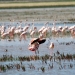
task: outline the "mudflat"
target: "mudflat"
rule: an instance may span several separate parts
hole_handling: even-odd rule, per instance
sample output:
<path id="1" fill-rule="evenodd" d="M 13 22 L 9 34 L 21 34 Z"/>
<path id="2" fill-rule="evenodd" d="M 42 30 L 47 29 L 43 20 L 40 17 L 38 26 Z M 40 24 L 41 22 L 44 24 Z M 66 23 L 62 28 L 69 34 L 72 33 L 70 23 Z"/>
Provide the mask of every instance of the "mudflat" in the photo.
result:
<path id="1" fill-rule="evenodd" d="M 60 21 L 67 21 L 74 22 L 75 20 L 75 7 L 55 7 L 57 8 L 54 7 L 50 8 L 37 8 L 23 9 L 25 8 L 21 9 L 0 9 L 0 21 L 4 21 L 2 22 L 11 20 L 18 21 L 23 21 L 28 20 L 29 21 L 33 21 L 33 19 L 36 21 L 55 21 L 53 20 Z"/>

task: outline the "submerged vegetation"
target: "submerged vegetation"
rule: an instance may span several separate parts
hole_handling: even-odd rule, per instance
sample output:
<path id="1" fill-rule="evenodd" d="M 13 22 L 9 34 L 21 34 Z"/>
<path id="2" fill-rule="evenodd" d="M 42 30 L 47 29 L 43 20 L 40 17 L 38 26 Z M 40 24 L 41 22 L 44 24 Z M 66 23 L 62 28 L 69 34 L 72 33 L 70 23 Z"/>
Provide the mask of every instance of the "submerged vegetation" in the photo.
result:
<path id="1" fill-rule="evenodd" d="M 46 63 L 47 60 L 51 60 L 49 61 L 55 60 L 53 61 L 57 60 L 61 61 L 62 60 L 70 60 L 68 61 L 72 60 L 75 60 L 75 54 L 66 54 L 62 53 L 62 55 L 58 50 L 56 53 L 55 52 L 53 56 L 51 56 L 47 54 L 43 56 L 36 55 L 34 56 L 35 55 L 29 56 L 22 56 L 14 57 L 11 55 L 4 55 L 1 57 L 0 58 L 0 62 L 13 61 L 34 61 L 41 60 L 41 61 Z"/>
<path id="2" fill-rule="evenodd" d="M 58 51 L 53 55 L 55 56 L 51 56 L 47 54 L 43 56 L 22 56 L 24 57 L 20 56 L 16 58 L 12 57 L 12 55 L 3 55 L 3 57 L 0 57 L 0 62 L 5 62 L 10 61 L 8 62 L 13 61 L 20 61 L 20 63 L 14 63 L 8 64 L 0 65 L 0 72 L 5 72 L 9 70 L 14 70 L 12 69 L 20 71 L 22 68 L 22 71 L 26 71 L 27 69 L 26 65 L 23 64 L 26 60 L 28 62 L 33 61 L 39 61 L 40 60 L 42 64 L 43 65 L 43 64 L 47 65 L 49 71 L 50 68 L 50 70 L 54 68 L 54 63 L 55 63 L 59 64 L 59 68 L 58 66 L 59 70 L 67 68 L 65 67 L 68 66 L 68 68 L 72 69 L 74 66 L 75 65 L 70 63 L 72 61 L 75 61 L 75 54 L 66 54 L 66 56 L 63 52 L 62 54 Z M 47 70 L 47 68 L 45 66 L 41 66 L 37 68 L 36 68 L 34 64 L 30 63 L 28 64 L 26 64 L 30 67 L 27 68 L 34 70 L 37 69 L 38 71 L 41 70 L 42 72 L 46 72 L 44 71 Z M 66 63 L 66 61 L 70 62 L 67 64 Z M 61 60 L 62 61 L 64 61 L 63 65 L 62 63 Z M 51 63 L 49 63 L 50 60 Z"/>

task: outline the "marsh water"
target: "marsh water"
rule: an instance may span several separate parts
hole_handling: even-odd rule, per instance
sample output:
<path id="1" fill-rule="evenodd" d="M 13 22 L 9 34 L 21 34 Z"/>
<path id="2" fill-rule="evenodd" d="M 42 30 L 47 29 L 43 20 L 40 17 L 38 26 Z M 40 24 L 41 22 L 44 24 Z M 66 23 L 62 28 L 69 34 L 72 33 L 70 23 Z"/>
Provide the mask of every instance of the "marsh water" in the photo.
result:
<path id="1" fill-rule="evenodd" d="M 47 61 L 46 65 L 44 62 L 43 64 L 41 60 L 33 60 L 31 61 L 22 61 L 22 65 L 26 67 L 24 68 L 27 70 L 23 71 L 22 69 L 17 70 L 16 68 L 12 68 L 9 70 L 8 68 L 6 71 L 2 71 L 1 70 L 0 75 L 39 75 L 37 74 L 42 75 L 75 75 L 75 60 L 70 61 L 66 60 L 64 61 L 62 60 L 60 65 L 60 62 L 57 60 L 56 62 L 47 60 Z M 55 48 L 54 46 L 53 53 L 56 53 L 58 51 L 62 54 L 63 52 L 66 56 L 66 54 L 75 54 L 75 38 L 74 38 L 70 35 L 65 35 L 62 37 L 59 36 L 59 37 L 50 36 L 46 38 L 46 42 L 43 44 L 41 44 L 38 50 L 39 50 L 39 54 L 37 55 L 42 56 L 43 56 L 47 54 L 49 55 L 51 51 L 51 49 L 48 49 L 48 47 L 50 43 L 50 42 L 54 42 Z M 35 55 L 35 52 L 28 50 L 28 46 L 31 39 L 31 37 L 27 37 L 27 38 L 28 39 L 24 40 L 19 41 L 19 40 L 16 36 L 15 39 L 11 41 L 9 41 L 6 39 L 0 39 L 0 58 L 4 56 L 2 55 L 11 55 L 15 58 L 19 56 L 28 56 Z M 21 64 L 21 61 L 16 60 L 10 61 L 6 60 L 8 61 L 0 61 L 0 65 L 10 65 Z M 24 28 L 25 22 L 19 23 L 20 22 L 0 22 L 0 25 L 4 24 L 5 26 L 9 26 L 7 25 L 11 24 L 11 26 L 17 26 L 17 23 L 20 24 L 21 24 L 22 28 L 23 26 Z M 42 27 L 47 21 L 42 21 L 40 22 L 34 22 L 34 27 L 35 25 L 38 29 Z M 58 27 L 59 26 L 64 26 L 63 22 L 56 22 L 56 26 Z M 65 24 L 69 27 L 75 24 L 75 23 L 67 23 Z M 53 25 L 52 23 L 54 22 L 50 21 L 48 25 L 48 26 L 52 27 Z M 35 68 L 34 69 L 29 68 L 29 64 L 30 65 L 32 64 Z M 53 63 L 53 68 L 50 68 L 49 70 L 49 65 L 52 65 Z M 44 67 L 44 71 L 41 70 L 41 67 Z M 30 24 L 33 22 L 27 22 L 28 25 L 28 23 Z M 64 67 L 62 68 L 61 69 L 61 64 Z M 67 43 L 71 43 L 69 44 L 67 46 Z M 72 67 L 68 66 L 71 65 L 72 65 Z"/>

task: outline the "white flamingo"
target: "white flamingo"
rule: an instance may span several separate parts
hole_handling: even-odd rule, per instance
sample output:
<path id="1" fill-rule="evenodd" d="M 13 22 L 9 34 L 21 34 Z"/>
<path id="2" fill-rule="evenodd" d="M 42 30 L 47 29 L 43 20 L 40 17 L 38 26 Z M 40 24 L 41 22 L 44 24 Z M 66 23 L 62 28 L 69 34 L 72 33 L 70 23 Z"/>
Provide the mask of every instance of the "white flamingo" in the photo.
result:
<path id="1" fill-rule="evenodd" d="M 42 34 L 45 38 L 46 37 L 48 30 L 49 32 L 50 27 L 47 27 L 42 30 Z"/>
<path id="2" fill-rule="evenodd" d="M 56 25 L 54 20 L 53 24 L 53 27 L 51 29 L 52 34 L 56 35 L 57 31 Z"/>
<path id="3" fill-rule="evenodd" d="M 8 32 L 9 32 L 9 38 L 12 39 L 14 38 L 14 34 L 15 28 L 13 25 L 13 28 L 12 26 Z"/>
<path id="4" fill-rule="evenodd" d="M 50 45 L 49 44 L 49 49 L 53 49 L 54 47 L 54 43 L 52 41 Z"/>
<path id="5" fill-rule="evenodd" d="M 37 31 L 37 27 L 34 27 L 34 31 L 33 29 L 30 33 L 31 38 L 32 37 L 34 37 L 34 33 L 35 35 Z"/>
<path id="6" fill-rule="evenodd" d="M 75 36 L 75 25 L 74 25 L 70 27 L 69 28 L 69 29 L 71 33 L 72 36 Z"/>
<path id="7" fill-rule="evenodd" d="M 38 31 L 38 33 L 42 33 L 42 32 L 46 27 L 49 22 L 45 23 L 47 24 L 43 24 L 45 25 L 41 27 Z"/>
<path id="8" fill-rule="evenodd" d="M 5 31 L 6 28 L 3 24 L 1 27 L 1 33 L 2 35 Z"/>
<path id="9" fill-rule="evenodd" d="M 32 22 L 32 26 L 30 30 L 29 31 L 31 37 L 34 37 L 34 33 L 35 35 L 37 31 L 37 27 L 33 25 L 35 24 L 33 23 Z"/>
<path id="10" fill-rule="evenodd" d="M 3 39 L 5 39 L 9 34 L 10 33 L 6 32 L 2 34 L 1 37 Z"/>
<path id="11" fill-rule="evenodd" d="M 23 31 L 27 31 L 29 29 L 30 25 L 29 23 L 27 26 L 23 27 Z"/>
<path id="12" fill-rule="evenodd" d="M 51 44 L 49 46 L 50 51 L 50 55 L 53 56 L 53 55 L 54 43 L 52 41 Z"/>
<path id="13" fill-rule="evenodd" d="M 53 54 L 54 50 L 53 50 L 55 45 L 54 44 L 52 41 L 51 43 L 49 38 L 48 42 L 47 46 L 48 45 L 47 47 L 49 51 L 50 49 L 50 54 L 49 52 L 50 57 L 48 58 L 52 58 L 53 56 Z"/>
<path id="14" fill-rule="evenodd" d="M 25 31 L 21 33 L 20 36 L 20 42 L 22 39 L 26 40 L 27 35 L 26 37 L 27 31 L 26 33 Z"/>

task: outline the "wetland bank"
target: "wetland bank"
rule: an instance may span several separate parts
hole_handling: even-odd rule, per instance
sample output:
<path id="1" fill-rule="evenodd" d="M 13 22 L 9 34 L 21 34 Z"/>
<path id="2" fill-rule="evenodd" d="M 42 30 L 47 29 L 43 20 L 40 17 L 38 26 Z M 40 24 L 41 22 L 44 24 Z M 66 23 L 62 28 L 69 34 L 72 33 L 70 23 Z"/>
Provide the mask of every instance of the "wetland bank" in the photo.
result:
<path id="1" fill-rule="evenodd" d="M 75 7 L 60 7 L 58 8 L 36 8 L 22 9 L 0 9 L 0 21 L 8 21 L 12 20 L 19 21 L 23 21 L 28 20 L 29 21 L 33 21 L 33 19 L 36 21 L 55 21 L 53 20 L 60 21 L 67 21 L 74 22 L 75 20 Z"/>

